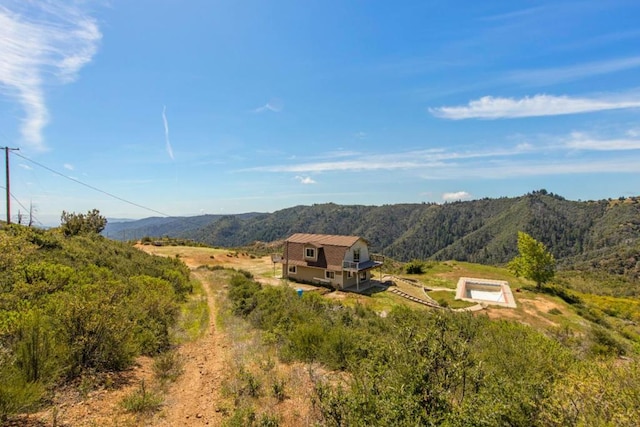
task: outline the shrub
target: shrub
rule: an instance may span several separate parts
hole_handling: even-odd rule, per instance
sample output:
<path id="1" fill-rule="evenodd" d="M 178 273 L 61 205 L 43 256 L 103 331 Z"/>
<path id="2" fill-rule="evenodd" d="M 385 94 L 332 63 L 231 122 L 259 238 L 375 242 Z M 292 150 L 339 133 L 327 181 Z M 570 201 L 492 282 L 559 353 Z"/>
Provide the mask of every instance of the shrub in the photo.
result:
<path id="1" fill-rule="evenodd" d="M 297 325 L 295 329 L 289 334 L 289 338 L 288 353 L 298 359 L 309 362 L 314 361 L 318 356 L 326 334 L 326 328 L 317 321 L 313 323 L 308 322 Z"/>
<path id="2" fill-rule="evenodd" d="M 229 287 L 228 296 L 232 303 L 232 310 L 234 314 L 245 317 L 250 314 L 257 304 L 256 294 L 260 291 L 261 285 L 246 277 L 238 274 L 233 276 L 230 282 Z"/>
<path id="3" fill-rule="evenodd" d="M 138 413 L 143 412 L 152 412 L 157 410 L 161 407 L 163 400 L 160 395 L 147 389 L 144 380 L 140 383 L 140 387 L 136 389 L 122 399 L 121 404 L 124 409 L 129 412 L 134 412 Z"/>
<path id="4" fill-rule="evenodd" d="M 577 295 L 570 292 L 570 291 L 563 287 L 555 285 L 550 285 L 542 288 L 542 292 L 557 296 L 567 303 L 572 305 L 581 304 L 582 302 L 581 298 Z"/>
<path id="5" fill-rule="evenodd" d="M 31 409 L 39 402 L 44 392 L 44 386 L 39 382 L 30 382 L 26 380 L 24 376 L 11 362 L 10 357 L 7 353 L 4 348 L 0 347 L 0 424 L 1 426 L 8 416 Z"/>
<path id="6" fill-rule="evenodd" d="M 20 370 L 25 380 L 32 383 L 45 380 L 53 382 L 57 368 L 55 365 L 56 359 L 54 354 L 51 333 L 48 322 L 43 320 L 39 312 L 35 311 L 29 311 L 22 316 L 18 324 L 17 337 L 17 342 L 15 346 L 16 365 Z"/>
<path id="7" fill-rule="evenodd" d="M 155 356 L 153 364 L 153 369 L 155 376 L 159 379 L 161 383 L 165 383 L 169 381 L 174 381 L 183 373 L 183 362 L 176 350 L 170 350 Z"/>
<path id="8" fill-rule="evenodd" d="M 628 351 L 627 345 L 618 338 L 610 331 L 598 325 L 594 325 L 591 329 L 589 334 L 593 344 L 590 349 L 591 352 L 596 355 L 613 355 L 618 356 L 625 355 Z"/>
<path id="9" fill-rule="evenodd" d="M 121 283 L 113 282 L 107 284 L 103 282 L 79 287 L 75 292 L 61 292 L 51 299 L 48 308 L 55 320 L 55 327 L 58 341 L 64 348 L 69 377 L 74 377 L 87 368 L 102 370 L 119 370 L 128 367 L 137 351 L 134 333 L 134 326 L 128 307 L 123 303 L 118 304 L 118 295 L 123 291 Z"/>
<path id="10" fill-rule="evenodd" d="M 405 272 L 408 274 L 423 274 L 424 272 L 424 264 L 420 261 L 415 260 L 410 262 L 405 265 Z"/>
<path id="11" fill-rule="evenodd" d="M 242 274 L 245 278 L 249 279 L 253 279 L 254 277 L 252 273 L 250 271 L 242 269 L 237 269 L 238 273 Z"/>
<path id="12" fill-rule="evenodd" d="M 274 415 L 267 414 L 263 414 L 258 422 L 258 426 L 261 427 L 278 427 L 280 424 L 278 417 Z"/>
<path id="13" fill-rule="evenodd" d="M 80 234 L 99 233 L 106 228 L 107 220 L 96 208 L 84 214 L 69 213 L 63 210 L 61 217 L 61 229 L 65 236 L 72 236 Z"/>
<path id="14" fill-rule="evenodd" d="M 253 407 L 247 406 L 241 406 L 235 410 L 233 414 L 230 418 L 225 421 L 223 425 L 227 427 L 244 427 L 253 426 L 255 422 L 256 418 L 256 414 Z"/>
<path id="15" fill-rule="evenodd" d="M 286 381 L 283 379 L 277 378 L 273 380 L 272 387 L 272 392 L 274 397 L 280 402 L 284 401 L 286 398 Z"/>

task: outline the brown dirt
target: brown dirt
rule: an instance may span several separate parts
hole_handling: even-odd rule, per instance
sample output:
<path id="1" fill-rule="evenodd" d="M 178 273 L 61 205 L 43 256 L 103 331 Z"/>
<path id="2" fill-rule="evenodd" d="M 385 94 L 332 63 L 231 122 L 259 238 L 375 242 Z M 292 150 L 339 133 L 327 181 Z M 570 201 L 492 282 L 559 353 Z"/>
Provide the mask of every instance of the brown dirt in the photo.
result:
<path id="1" fill-rule="evenodd" d="M 140 357 L 132 368 L 123 372 L 106 374 L 94 377 L 86 377 L 72 384 L 54 391 L 50 407 L 33 414 L 19 416 L 7 425 L 13 426 L 136 426 L 140 425 L 140 418 L 134 414 L 126 413 L 119 404 L 124 397 L 138 388 L 143 380 L 148 384 L 152 383 L 152 359 L 145 357 Z"/>
<path id="2" fill-rule="evenodd" d="M 194 272 L 195 277 L 203 283 L 206 292 L 210 313 L 210 318 L 208 328 L 203 337 L 196 341 L 187 343 L 180 347 L 179 352 L 184 363 L 184 369 L 183 373 L 168 391 L 163 410 L 155 416 L 152 425 L 157 426 L 187 426 L 220 425 L 222 421 L 222 414 L 216 404 L 220 399 L 220 391 L 226 368 L 225 363 L 227 346 L 221 332 L 216 328 L 215 321 L 216 305 L 214 296 L 201 273 Z"/>
<path id="3" fill-rule="evenodd" d="M 533 326 L 559 326 L 546 316 L 549 310 L 555 308 L 562 311 L 562 306 L 548 299 L 538 295 L 525 295 L 527 296 L 514 295 L 518 307 L 517 309 L 499 308 L 489 306 L 485 311 L 490 319 L 502 319 L 515 320 Z"/>

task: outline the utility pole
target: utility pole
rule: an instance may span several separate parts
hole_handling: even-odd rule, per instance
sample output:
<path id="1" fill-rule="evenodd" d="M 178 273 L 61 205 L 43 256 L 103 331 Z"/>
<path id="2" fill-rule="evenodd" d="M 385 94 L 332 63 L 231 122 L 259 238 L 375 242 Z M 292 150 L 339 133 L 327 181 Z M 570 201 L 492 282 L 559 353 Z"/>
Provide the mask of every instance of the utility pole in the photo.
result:
<path id="1" fill-rule="evenodd" d="M 10 211 L 10 181 L 9 158 L 9 151 L 18 151 L 20 148 L 11 148 L 6 146 L 1 148 L 5 150 L 6 177 L 6 223 L 10 224 L 11 220 Z"/>

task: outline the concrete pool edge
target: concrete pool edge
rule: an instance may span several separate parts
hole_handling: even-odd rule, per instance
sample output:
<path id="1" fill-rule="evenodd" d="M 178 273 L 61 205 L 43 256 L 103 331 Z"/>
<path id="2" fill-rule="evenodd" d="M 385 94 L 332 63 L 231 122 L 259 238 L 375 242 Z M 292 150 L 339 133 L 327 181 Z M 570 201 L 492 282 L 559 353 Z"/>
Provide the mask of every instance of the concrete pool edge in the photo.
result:
<path id="1" fill-rule="evenodd" d="M 456 295 L 454 299 L 490 305 L 494 305 L 511 308 L 516 308 L 517 306 L 509 285 L 507 281 L 487 279 L 463 277 L 460 277 L 456 289 Z M 501 298 L 503 301 L 488 300 L 484 299 L 472 298 L 467 297 L 467 285 L 491 289 L 486 292 L 501 293 Z"/>

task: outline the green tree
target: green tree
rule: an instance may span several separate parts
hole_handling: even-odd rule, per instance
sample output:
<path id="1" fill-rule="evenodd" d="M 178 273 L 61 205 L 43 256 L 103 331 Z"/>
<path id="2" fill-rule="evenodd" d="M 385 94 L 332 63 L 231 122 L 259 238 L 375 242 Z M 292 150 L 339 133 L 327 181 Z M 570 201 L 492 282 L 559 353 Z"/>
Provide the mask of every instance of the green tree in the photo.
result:
<path id="1" fill-rule="evenodd" d="M 508 264 L 508 268 L 517 276 L 521 276 L 531 280 L 535 281 L 538 289 L 544 284 L 553 278 L 555 274 L 555 258 L 546 248 L 544 244 L 538 241 L 526 233 L 522 232 L 518 232 L 518 248 L 519 254 Z"/>
<path id="2" fill-rule="evenodd" d="M 99 210 L 94 209 L 84 214 L 80 214 L 63 211 L 61 217 L 61 229 L 66 236 L 71 236 L 81 234 L 100 233 L 106 227 L 107 219 L 100 214 Z"/>

